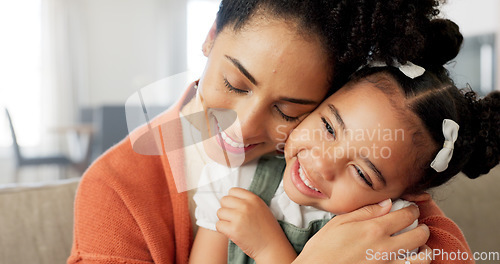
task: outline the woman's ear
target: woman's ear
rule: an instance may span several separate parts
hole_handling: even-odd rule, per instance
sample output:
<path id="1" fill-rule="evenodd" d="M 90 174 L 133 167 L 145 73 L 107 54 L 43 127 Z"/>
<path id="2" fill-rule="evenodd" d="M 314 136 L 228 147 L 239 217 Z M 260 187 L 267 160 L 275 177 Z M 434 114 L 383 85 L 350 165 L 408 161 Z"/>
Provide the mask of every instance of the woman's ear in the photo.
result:
<path id="1" fill-rule="evenodd" d="M 202 52 L 207 58 L 213 46 L 216 36 L 216 21 L 214 21 L 214 22 L 208 33 L 208 34 L 202 46 Z"/>

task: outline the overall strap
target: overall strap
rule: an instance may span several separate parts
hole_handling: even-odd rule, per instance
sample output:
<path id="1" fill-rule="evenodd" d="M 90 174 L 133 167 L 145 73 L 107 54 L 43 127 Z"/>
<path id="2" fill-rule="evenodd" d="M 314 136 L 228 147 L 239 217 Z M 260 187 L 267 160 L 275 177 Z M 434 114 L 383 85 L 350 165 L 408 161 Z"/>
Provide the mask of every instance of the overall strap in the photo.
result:
<path id="1" fill-rule="evenodd" d="M 284 169 L 286 164 L 283 157 L 265 156 L 260 158 L 258 165 L 250 186 L 248 191 L 251 191 L 257 195 L 269 206 L 272 198 L 273 198 L 278 187 L 282 179 Z M 254 260 L 249 257 L 235 244 L 231 241 L 229 241 L 228 248 L 228 263 L 234 264 L 255 263 Z"/>
<path id="2" fill-rule="evenodd" d="M 271 201 L 275 194 L 278 187 L 282 180 L 283 172 L 285 168 L 286 164 L 284 158 L 271 156 L 265 156 L 260 159 L 253 179 L 249 188 L 249 190 L 257 195 L 269 206 Z"/>
<path id="3" fill-rule="evenodd" d="M 309 222 L 308 227 L 304 228 L 301 228 L 286 222 L 282 221 L 278 221 L 287 238 L 298 255 L 303 249 L 308 240 L 315 234 L 325 225 L 327 224 L 330 219 L 318 219 L 313 221 Z"/>

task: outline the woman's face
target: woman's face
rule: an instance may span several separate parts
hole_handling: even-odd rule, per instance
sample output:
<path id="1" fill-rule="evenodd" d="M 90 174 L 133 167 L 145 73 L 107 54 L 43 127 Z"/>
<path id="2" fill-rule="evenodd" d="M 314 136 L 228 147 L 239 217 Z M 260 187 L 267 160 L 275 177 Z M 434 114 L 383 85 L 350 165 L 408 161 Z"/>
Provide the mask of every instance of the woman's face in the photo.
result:
<path id="1" fill-rule="evenodd" d="M 343 88 L 327 99 L 292 132 L 286 144 L 285 153 L 287 164 L 284 175 L 284 188 L 289 197 L 297 203 L 314 207 L 337 214 L 347 213 L 366 205 L 377 203 L 386 199 L 399 197 L 409 184 L 407 178 L 416 157 L 413 152 L 411 132 L 407 121 L 402 122 L 401 113 L 411 121 L 410 111 L 399 112 L 395 109 L 404 109 L 404 98 L 397 93 L 391 95 L 391 99 L 372 83 L 364 80 Z M 395 108 L 393 104 L 400 104 Z"/>
<path id="2" fill-rule="evenodd" d="M 199 83 L 199 90 L 204 106 L 208 110 L 212 133 L 223 130 L 220 134 L 205 143 L 205 149 L 210 157 L 219 163 L 226 164 L 226 159 L 230 160 L 231 166 L 237 166 L 283 147 L 289 132 L 301 122 L 325 97 L 328 89 L 329 65 L 319 40 L 313 37 L 306 38 L 298 33 L 297 28 L 291 24 L 278 20 L 259 20 L 255 18 L 235 33 L 229 25 L 216 36 L 213 28 L 204 45 L 204 51 L 208 58 L 204 73 Z M 227 111 L 234 113 L 232 120 L 224 116 Z M 237 122 L 232 122 L 237 115 Z"/>

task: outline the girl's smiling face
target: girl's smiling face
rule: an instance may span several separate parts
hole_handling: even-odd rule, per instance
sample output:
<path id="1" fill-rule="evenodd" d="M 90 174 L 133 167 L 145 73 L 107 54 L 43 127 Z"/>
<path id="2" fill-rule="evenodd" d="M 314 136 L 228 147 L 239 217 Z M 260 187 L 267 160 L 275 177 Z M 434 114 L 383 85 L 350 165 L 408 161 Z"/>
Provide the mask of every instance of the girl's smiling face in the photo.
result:
<path id="1" fill-rule="evenodd" d="M 388 95 L 367 80 L 362 80 L 355 83 L 350 83 L 328 98 L 293 131 L 287 141 L 285 149 L 286 167 L 283 180 L 286 193 L 295 203 L 311 206 L 337 214 L 347 213 L 366 205 L 401 196 L 409 184 L 408 175 L 417 157 L 413 150 L 411 125 L 416 118 L 410 111 L 404 110 L 404 99 L 398 90 Z"/>

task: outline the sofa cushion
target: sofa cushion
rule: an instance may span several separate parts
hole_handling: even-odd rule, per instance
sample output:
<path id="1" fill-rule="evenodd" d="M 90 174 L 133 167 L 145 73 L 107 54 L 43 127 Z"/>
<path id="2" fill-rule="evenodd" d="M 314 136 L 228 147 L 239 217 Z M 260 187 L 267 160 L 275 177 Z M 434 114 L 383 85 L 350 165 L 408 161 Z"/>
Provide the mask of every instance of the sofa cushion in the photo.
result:
<path id="1" fill-rule="evenodd" d="M 70 253 L 72 242 L 74 196 L 80 179 L 76 178 L 48 183 L 32 185 L 13 185 L 0 188 L 0 263 L 65 263 Z"/>

